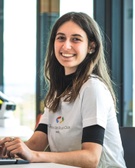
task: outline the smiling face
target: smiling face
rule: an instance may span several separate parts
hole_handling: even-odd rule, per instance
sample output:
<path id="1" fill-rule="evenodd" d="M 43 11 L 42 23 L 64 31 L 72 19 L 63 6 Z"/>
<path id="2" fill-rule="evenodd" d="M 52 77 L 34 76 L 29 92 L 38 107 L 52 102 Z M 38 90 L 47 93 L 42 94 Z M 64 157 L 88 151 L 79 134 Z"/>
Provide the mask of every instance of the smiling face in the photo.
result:
<path id="1" fill-rule="evenodd" d="M 54 45 L 55 55 L 59 63 L 64 67 L 65 71 L 65 75 L 67 75 L 75 72 L 78 66 L 85 58 L 90 49 L 88 46 L 88 39 L 86 34 L 84 30 L 75 23 L 72 21 L 68 21 L 59 27 L 59 28 L 56 34 Z"/>

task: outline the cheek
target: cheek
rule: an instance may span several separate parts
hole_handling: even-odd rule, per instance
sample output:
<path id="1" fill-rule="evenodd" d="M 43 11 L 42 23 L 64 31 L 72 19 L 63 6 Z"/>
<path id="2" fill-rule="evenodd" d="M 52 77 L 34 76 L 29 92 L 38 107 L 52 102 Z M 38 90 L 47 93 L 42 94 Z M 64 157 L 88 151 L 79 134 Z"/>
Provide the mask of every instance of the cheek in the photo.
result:
<path id="1" fill-rule="evenodd" d="M 60 51 L 61 45 L 59 45 L 56 41 L 54 44 L 54 48 L 55 54 L 59 53 Z"/>
<path id="2" fill-rule="evenodd" d="M 56 54 L 57 48 L 56 46 L 57 46 L 55 41 L 54 44 L 54 51 Z"/>
<path id="3" fill-rule="evenodd" d="M 54 43 L 54 53 L 57 60 L 59 61 L 59 51 L 60 53 L 59 47 L 57 43 Z"/>
<path id="4" fill-rule="evenodd" d="M 83 45 L 80 49 L 80 51 L 81 55 L 85 58 L 88 52 L 88 50 L 87 45 Z"/>

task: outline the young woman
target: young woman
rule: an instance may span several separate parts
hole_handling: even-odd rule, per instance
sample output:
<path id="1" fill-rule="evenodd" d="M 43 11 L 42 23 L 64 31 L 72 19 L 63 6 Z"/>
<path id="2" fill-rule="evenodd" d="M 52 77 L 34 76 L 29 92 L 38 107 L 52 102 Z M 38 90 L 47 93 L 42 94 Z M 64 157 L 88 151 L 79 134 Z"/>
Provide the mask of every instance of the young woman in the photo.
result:
<path id="1" fill-rule="evenodd" d="M 2 155 L 7 154 L 8 156 L 12 156 L 16 155 L 31 162 L 51 162 L 58 163 L 86 168 L 112 168 L 125 168 L 125 162 L 123 158 L 123 151 L 116 114 L 116 100 L 104 55 L 103 41 L 99 27 L 96 22 L 85 13 L 71 12 L 64 15 L 57 20 L 52 30 L 49 41 L 45 64 L 45 76 L 49 83 L 49 90 L 45 100 L 45 110 L 37 127 L 32 137 L 27 142 L 23 143 L 19 138 L 14 138 L 11 142 L 9 136 L 0 141 L 1 149 L 3 146 Z M 50 152 L 44 151 L 44 150 L 49 144 Z"/>

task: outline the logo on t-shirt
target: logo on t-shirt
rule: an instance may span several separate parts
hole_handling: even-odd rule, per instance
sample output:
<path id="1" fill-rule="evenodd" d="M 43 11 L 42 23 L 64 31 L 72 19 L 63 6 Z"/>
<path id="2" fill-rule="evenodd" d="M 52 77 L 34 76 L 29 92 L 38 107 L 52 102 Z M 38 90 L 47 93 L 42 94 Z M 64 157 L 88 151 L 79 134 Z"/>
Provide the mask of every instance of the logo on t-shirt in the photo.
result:
<path id="1" fill-rule="evenodd" d="M 59 115 L 56 119 L 57 124 L 58 123 L 62 123 L 64 121 L 64 117 L 60 116 Z"/>

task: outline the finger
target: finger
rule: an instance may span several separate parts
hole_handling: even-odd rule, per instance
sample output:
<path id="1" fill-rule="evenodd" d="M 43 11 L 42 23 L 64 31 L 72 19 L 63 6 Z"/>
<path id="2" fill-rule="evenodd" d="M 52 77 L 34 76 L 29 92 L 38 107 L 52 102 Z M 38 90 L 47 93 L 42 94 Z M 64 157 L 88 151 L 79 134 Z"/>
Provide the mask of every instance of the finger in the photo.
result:
<path id="1" fill-rule="evenodd" d="M 16 144 L 15 140 L 17 139 L 13 137 L 9 137 L 11 138 L 7 140 L 9 141 L 5 142 L 5 144 L 4 144 L 6 148 L 15 144 Z"/>
<path id="2" fill-rule="evenodd" d="M 21 144 L 21 140 L 16 138 L 17 139 L 12 138 L 10 141 L 5 143 L 4 154 L 6 155 L 7 153 L 8 157 L 14 157 L 14 154 L 16 154 L 15 150 L 17 150 Z"/>
<path id="3" fill-rule="evenodd" d="M 8 152 L 11 150 L 6 149 L 10 146 L 12 146 L 12 142 L 14 141 L 14 137 L 7 137 L 2 141 L 6 142 L 3 144 L 3 156 L 7 156 L 6 155 L 10 157 L 10 153 Z M 11 157 L 13 157 L 12 155 Z"/>
<path id="4" fill-rule="evenodd" d="M 3 148 L 4 147 L 0 146 L 0 158 L 2 156 L 3 152 Z"/>
<path id="5" fill-rule="evenodd" d="M 10 137 L 10 141 L 13 141 L 15 138 L 14 137 Z"/>
<path id="6" fill-rule="evenodd" d="M 13 138 L 11 137 L 7 137 L 1 140 L 0 141 L 0 146 L 4 145 L 6 142 L 9 142 L 13 140 Z"/>
<path id="7" fill-rule="evenodd" d="M 8 157 L 13 158 L 15 157 L 13 153 L 11 152 L 13 151 L 8 151 L 7 154 Z"/>
<path id="8" fill-rule="evenodd" d="M 13 151 L 16 149 L 16 144 L 12 141 L 14 140 L 11 141 L 6 143 L 5 146 L 4 151 L 4 155 L 6 155 L 11 158 L 14 158 L 15 156 Z"/>
<path id="9" fill-rule="evenodd" d="M 3 148 L 3 156 L 6 156 L 7 154 L 7 150 L 5 146 Z"/>

